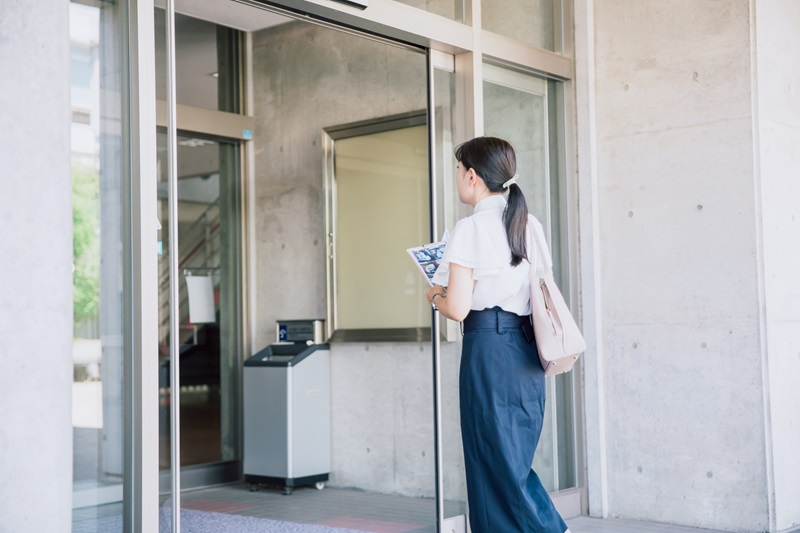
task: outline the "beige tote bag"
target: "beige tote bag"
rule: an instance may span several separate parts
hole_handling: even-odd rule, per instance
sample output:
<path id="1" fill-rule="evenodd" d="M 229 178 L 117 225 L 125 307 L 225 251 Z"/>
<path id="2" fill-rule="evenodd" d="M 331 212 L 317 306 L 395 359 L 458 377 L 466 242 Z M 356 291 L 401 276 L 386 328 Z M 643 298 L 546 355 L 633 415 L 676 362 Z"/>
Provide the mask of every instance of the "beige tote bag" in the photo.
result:
<path id="1" fill-rule="evenodd" d="M 531 317 L 539 358 L 546 377 L 570 371 L 581 353 L 585 351 L 586 345 L 580 330 L 554 280 L 552 266 L 552 260 L 546 246 L 544 234 L 539 224 L 528 224 L 536 245 L 540 260 L 531 264 L 530 272 L 531 290 Z M 540 268 L 536 269 L 535 264 L 541 264 Z"/>

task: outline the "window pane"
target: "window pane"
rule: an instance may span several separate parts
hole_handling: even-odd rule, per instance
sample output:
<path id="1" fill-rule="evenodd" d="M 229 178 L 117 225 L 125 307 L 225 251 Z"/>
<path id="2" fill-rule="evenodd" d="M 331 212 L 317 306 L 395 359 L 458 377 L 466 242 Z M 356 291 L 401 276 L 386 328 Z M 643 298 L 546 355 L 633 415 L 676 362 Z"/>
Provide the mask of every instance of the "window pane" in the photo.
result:
<path id="1" fill-rule="evenodd" d="M 234 30 L 205 21 L 176 13 L 175 18 L 176 88 L 177 103 L 186 105 L 235 113 L 239 113 L 238 42 L 238 32 Z M 166 101 L 166 11 L 156 8 L 155 13 L 156 59 L 156 96 L 159 101 Z"/>
<path id="2" fill-rule="evenodd" d="M 460 203 L 455 181 L 454 133 L 455 129 L 455 73 L 435 68 L 434 73 L 434 109 L 436 142 L 435 159 L 436 182 L 437 192 L 437 226 L 439 233 L 435 238 L 440 241 L 445 230 L 451 231 L 458 219 L 459 207 Z"/>
<path id="3" fill-rule="evenodd" d="M 463 4 L 464 0 L 395 0 L 401 3 L 415 7 L 459 22 L 463 22 Z"/>
<path id="4" fill-rule="evenodd" d="M 561 52 L 561 0 L 481 0 L 481 14 L 482 28 L 493 33 L 499 34 L 535 47 L 557 52 Z"/>
<path id="5" fill-rule="evenodd" d="M 70 3 L 72 111 L 71 127 L 73 228 L 74 295 L 72 416 L 73 420 L 73 527 L 80 531 L 122 531 L 124 462 L 123 413 L 124 352 L 130 341 L 125 339 L 127 277 L 130 270 L 124 266 L 123 249 L 130 246 L 123 238 L 124 218 L 129 211 L 124 205 L 128 177 L 121 166 L 124 150 L 121 133 L 127 120 L 120 112 L 123 108 L 120 88 L 122 84 L 121 59 L 126 43 L 120 39 L 120 4 L 110 1 L 92 5 Z"/>
<path id="6" fill-rule="evenodd" d="M 238 145 L 218 140 L 177 136 L 179 276 L 179 315 L 181 435 L 181 467 L 237 459 L 236 416 L 231 398 L 237 385 L 235 368 L 239 357 L 238 280 L 239 262 L 238 257 L 239 239 L 237 222 L 240 216 L 238 186 Z M 159 414 L 161 422 L 160 467 L 164 470 L 171 468 L 169 427 L 170 417 L 168 395 L 170 384 L 169 332 L 170 327 L 169 258 L 173 248 L 170 244 L 168 227 L 169 217 L 167 171 L 167 134 L 158 133 L 159 170 L 158 193 L 159 240 L 162 244 L 159 262 L 159 348 L 161 401 Z"/>
<path id="7" fill-rule="evenodd" d="M 485 77 L 484 86 L 484 119 L 486 135 L 499 137 L 510 141 L 516 150 L 518 172 L 520 176 L 518 183 L 523 190 L 530 211 L 549 229 L 549 195 L 550 185 L 549 172 L 547 114 L 547 85 L 543 79 L 506 70 L 487 64 L 484 68 Z"/>
<path id="8" fill-rule="evenodd" d="M 530 212 L 542 222 L 550 241 L 556 279 L 563 280 L 562 273 L 565 269 L 561 245 L 561 189 L 559 145 L 563 136 L 559 128 L 559 103 L 562 97 L 560 84 L 486 63 L 484 67 L 484 118 L 486 135 L 501 137 L 512 143 L 517 155 L 517 169 L 520 177 L 518 182 L 525 195 Z M 547 381 L 547 404 L 542 432 L 533 465 L 544 485 L 550 492 L 576 486 L 574 428 L 574 408 L 572 402 L 572 373 Z"/>

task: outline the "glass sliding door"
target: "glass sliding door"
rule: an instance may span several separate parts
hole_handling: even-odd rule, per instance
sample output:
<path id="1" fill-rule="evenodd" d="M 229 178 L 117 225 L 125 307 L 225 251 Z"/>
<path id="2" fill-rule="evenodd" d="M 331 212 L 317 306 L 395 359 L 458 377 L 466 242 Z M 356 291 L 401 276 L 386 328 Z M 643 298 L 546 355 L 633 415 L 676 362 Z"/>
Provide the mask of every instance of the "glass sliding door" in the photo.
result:
<path id="1" fill-rule="evenodd" d="M 158 102 L 157 196 L 158 242 L 158 364 L 159 446 L 161 527 L 175 529 L 179 522 L 172 514 L 180 497 L 172 491 L 233 481 L 240 476 L 238 404 L 241 345 L 241 274 L 240 141 L 253 127 L 239 124 L 240 89 L 239 72 L 240 32 L 192 17 L 155 8 L 156 97 Z M 170 65 L 174 73 L 174 87 L 168 85 Z M 170 209 L 172 190 L 175 195 L 175 212 Z M 170 107 L 174 110 L 173 121 L 168 120 Z M 174 362 L 180 370 L 173 377 Z M 174 132 L 174 147 L 169 139 Z"/>
<path id="2" fill-rule="evenodd" d="M 178 135 L 178 186 L 179 344 L 180 350 L 181 466 L 199 465 L 239 459 L 235 401 L 238 382 L 235 371 L 239 352 L 239 235 L 238 144 L 219 140 Z M 166 134 L 159 133 L 158 217 L 162 228 L 158 233 L 161 253 L 159 257 L 159 371 L 161 435 L 160 464 L 162 469 L 170 469 L 169 395 L 170 381 L 169 348 L 170 322 L 169 289 L 169 255 L 175 248 L 169 243 L 166 168 Z"/>
<path id="3" fill-rule="evenodd" d="M 73 203 L 74 318 L 73 335 L 73 526 L 79 530 L 109 526 L 109 531 L 122 530 L 124 462 L 123 400 L 124 352 L 128 343 L 124 325 L 129 318 L 123 287 L 131 269 L 124 262 L 123 249 L 129 245 L 123 234 L 124 217 L 131 212 L 125 204 L 129 176 L 123 174 L 121 126 L 125 118 L 120 115 L 122 78 L 118 31 L 120 20 L 120 4 L 112 1 L 99 7 L 71 3 L 70 8 L 72 99 L 71 147 L 72 155 Z"/>
<path id="4" fill-rule="evenodd" d="M 439 393 L 437 415 L 440 421 L 438 425 L 441 459 L 441 508 L 444 531 L 466 531 L 466 484 L 459 418 L 459 371 L 461 348 L 461 336 L 458 323 L 439 316 L 439 337 L 435 344 L 438 355 L 434 361 Z M 431 52 L 431 96 L 433 132 L 431 141 L 432 151 L 433 186 L 435 201 L 435 240 L 441 240 L 452 231 L 463 210 L 459 199 L 455 181 L 456 163 L 454 156 L 456 119 L 456 81 L 454 59 L 451 55 Z"/>
<path id="5" fill-rule="evenodd" d="M 156 518 L 157 468 L 155 457 L 157 426 L 156 400 L 145 393 L 155 384 L 155 319 L 155 300 L 154 199 L 145 192 L 156 183 L 147 179 L 155 174 L 154 97 L 149 83 L 154 69 L 152 41 L 152 3 L 112 0 L 105 2 L 74 2 L 70 4 L 70 39 L 72 106 L 71 122 L 74 294 L 72 417 L 74 432 L 73 461 L 73 531 L 104 531 L 153 530 Z"/>

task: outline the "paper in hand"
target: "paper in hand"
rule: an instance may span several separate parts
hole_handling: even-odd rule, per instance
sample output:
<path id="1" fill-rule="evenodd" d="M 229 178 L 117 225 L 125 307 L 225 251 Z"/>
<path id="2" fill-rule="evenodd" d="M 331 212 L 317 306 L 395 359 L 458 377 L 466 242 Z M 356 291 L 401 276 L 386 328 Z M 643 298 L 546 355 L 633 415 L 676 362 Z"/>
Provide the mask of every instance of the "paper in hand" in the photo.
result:
<path id="1" fill-rule="evenodd" d="M 417 266 L 426 278 L 430 286 L 434 285 L 432 280 L 433 276 L 436 271 L 443 256 L 446 243 L 446 241 L 442 241 L 425 245 L 420 247 L 410 248 L 407 251 Z"/>

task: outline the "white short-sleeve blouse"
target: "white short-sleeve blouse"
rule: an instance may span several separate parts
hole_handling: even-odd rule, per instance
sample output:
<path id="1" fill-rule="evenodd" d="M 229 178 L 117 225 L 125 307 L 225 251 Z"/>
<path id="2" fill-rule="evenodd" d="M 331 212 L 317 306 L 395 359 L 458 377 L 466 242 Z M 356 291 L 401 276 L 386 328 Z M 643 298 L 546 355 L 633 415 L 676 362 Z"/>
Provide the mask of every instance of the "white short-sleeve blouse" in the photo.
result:
<path id="1" fill-rule="evenodd" d="M 448 241 L 439 267 L 433 277 L 433 283 L 447 287 L 449 280 L 450 262 L 473 269 L 474 286 L 471 310 L 482 310 L 497 306 L 507 311 L 523 316 L 530 314 L 530 281 L 529 277 L 530 263 L 524 259 L 517 267 L 510 266 L 511 254 L 503 222 L 503 215 L 507 202 L 503 195 L 492 195 L 480 201 L 476 206 L 472 215 L 458 221 Z M 535 261 L 538 269 L 541 263 L 535 246 L 529 231 L 526 243 L 528 258 Z M 541 227 L 540 223 L 533 215 L 529 215 L 529 222 Z"/>

